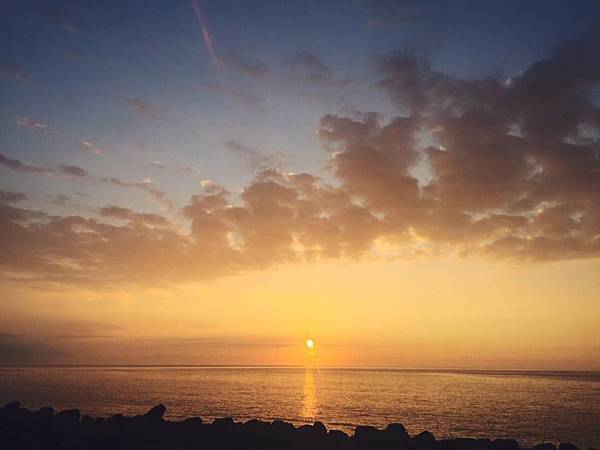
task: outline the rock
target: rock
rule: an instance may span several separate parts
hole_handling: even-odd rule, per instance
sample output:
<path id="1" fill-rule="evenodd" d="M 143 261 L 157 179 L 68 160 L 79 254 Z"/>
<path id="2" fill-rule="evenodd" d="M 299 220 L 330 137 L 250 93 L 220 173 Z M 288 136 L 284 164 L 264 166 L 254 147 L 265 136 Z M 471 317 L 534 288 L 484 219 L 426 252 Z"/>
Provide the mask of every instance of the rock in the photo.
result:
<path id="1" fill-rule="evenodd" d="M 568 442 L 564 443 L 562 441 L 559 445 L 558 450 L 579 450 L 579 448 L 573 444 Z"/>
<path id="2" fill-rule="evenodd" d="M 315 421 L 313 425 L 313 428 L 315 432 L 321 435 L 323 435 L 327 434 L 327 430 L 325 426 L 322 422 L 318 421 Z"/>
<path id="3" fill-rule="evenodd" d="M 331 440 L 335 442 L 347 441 L 350 438 L 348 434 L 339 430 L 329 430 L 327 434 L 330 439 Z"/>
<path id="4" fill-rule="evenodd" d="M 427 443 L 435 441 L 435 437 L 434 436 L 431 432 L 427 431 L 424 431 L 411 438 L 415 441 L 419 443 Z"/>
<path id="5" fill-rule="evenodd" d="M 519 446 L 516 440 L 512 439 L 496 439 L 492 441 L 492 449 L 495 450 L 518 450 Z"/>
<path id="6" fill-rule="evenodd" d="M 382 431 L 372 426 L 368 426 L 360 425 L 355 428 L 355 431 L 353 437 L 356 441 L 364 443 L 367 442 L 371 442 L 381 440 Z"/>
<path id="7" fill-rule="evenodd" d="M 271 423 L 271 429 L 273 433 L 277 436 L 284 437 L 290 436 L 294 433 L 295 429 L 294 425 L 288 422 L 280 420 L 276 420 Z"/>
<path id="8" fill-rule="evenodd" d="M 94 420 L 91 416 L 87 415 L 82 416 L 80 423 L 81 421 L 82 426 L 86 426 L 88 427 L 92 425 L 94 425 L 95 421 Z"/>
<path id="9" fill-rule="evenodd" d="M 143 417 L 154 420 L 158 420 L 162 419 L 166 411 L 166 409 L 165 405 L 161 403 L 160 405 L 155 406 L 145 413 Z"/>
<path id="10" fill-rule="evenodd" d="M 7 410 L 18 410 L 20 407 L 20 402 L 16 401 L 12 401 L 12 402 L 7 403 L 3 408 Z"/>
<path id="11" fill-rule="evenodd" d="M 384 430 L 386 436 L 396 442 L 403 440 L 410 438 L 403 424 L 397 423 L 390 423 Z"/>
<path id="12" fill-rule="evenodd" d="M 70 409 L 59 412 L 56 417 L 61 420 L 75 421 L 79 421 L 81 415 L 79 410 L 77 409 Z"/>
<path id="13" fill-rule="evenodd" d="M 531 449 L 534 450 L 557 450 L 555 445 L 551 443 L 543 443 L 541 444 L 536 445 Z"/>

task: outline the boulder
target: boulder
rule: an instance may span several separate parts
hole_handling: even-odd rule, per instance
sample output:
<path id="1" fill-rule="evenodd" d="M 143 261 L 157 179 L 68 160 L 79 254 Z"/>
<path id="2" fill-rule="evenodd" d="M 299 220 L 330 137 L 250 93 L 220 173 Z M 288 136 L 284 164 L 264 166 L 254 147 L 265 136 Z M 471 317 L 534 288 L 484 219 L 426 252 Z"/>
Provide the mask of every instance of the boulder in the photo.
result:
<path id="1" fill-rule="evenodd" d="M 492 441 L 492 449 L 495 450 L 519 450 L 519 446 L 516 440 L 512 439 L 496 439 Z"/>
<path id="2" fill-rule="evenodd" d="M 166 409 L 165 405 L 161 403 L 161 404 L 155 406 L 145 413 L 144 416 L 145 418 L 153 420 L 158 420 L 162 419 L 166 411 Z"/>
<path id="3" fill-rule="evenodd" d="M 579 450 L 579 448 L 573 444 L 568 442 L 561 442 L 559 445 L 558 450 Z"/>

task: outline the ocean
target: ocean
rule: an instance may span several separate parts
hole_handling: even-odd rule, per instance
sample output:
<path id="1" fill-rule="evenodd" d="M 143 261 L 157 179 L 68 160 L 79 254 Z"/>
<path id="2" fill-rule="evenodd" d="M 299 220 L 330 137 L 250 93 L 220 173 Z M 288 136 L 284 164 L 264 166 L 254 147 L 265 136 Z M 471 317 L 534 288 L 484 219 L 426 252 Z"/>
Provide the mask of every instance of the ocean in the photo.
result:
<path id="1" fill-rule="evenodd" d="M 322 421 L 327 427 L 351 432 L 356 425 L 364 424 L 382 427 L 392 422 L 403 423 L 411 435 L 429 429 L 437 438 L 462 437 L 516 438 L 523 447 L 544 442 L 572 442 L 581 448 L 600 447 L 600 372 L 532 372 L 383 369 L 357 369 L 230 367 L 0 367 L 0 402 L 19 400 L 25 408 L 52 406 L 56 409 L 79 408 L 84 415 L 107 416 L 117 413 L 130 415 L 142 413 L 156 404 L 163 403 L 167 406 L 166 419 L 199 416 L 206 420 L 228 416 L 240 421 L 256 418 L 264 420 L 283 419 L 298 424 Z"/>

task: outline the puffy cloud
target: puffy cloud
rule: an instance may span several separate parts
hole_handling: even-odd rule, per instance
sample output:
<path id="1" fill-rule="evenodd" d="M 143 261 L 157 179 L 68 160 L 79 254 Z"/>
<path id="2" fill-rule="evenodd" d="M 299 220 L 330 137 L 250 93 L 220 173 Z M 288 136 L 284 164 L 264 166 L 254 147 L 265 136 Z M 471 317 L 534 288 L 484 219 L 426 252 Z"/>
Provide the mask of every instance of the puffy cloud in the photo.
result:
<path id="1" fill-rule="evenodd" d="M 189 229 L 160 215 L 147 214 L 114 205 L 101 209 L 99 218 L 59 217 L 14 206 L 15 196 L 6 193 L 0 211 L 0 269 L 6 274 L 73 283 L 114 283 L 195 280 L 296 261 L 320 258 L 379 257 L 384 242 L 386 255 L 404 256 L 428 252 L 540 261 L 600 256 L 600 111 L 592 96 L 600 83 L 600 34 L 594 33 L 585 39 L 560 45 L 547 60 L 538 62 L 507 82 L 499 79 L 463 80 L 433 70 L 425 59 L 401 52 L 377 58 L 378 86 L 388 94 L 401 112 L 389 121 L 372 112 L 346 117 L 326 114 L 317 133 L 329 155 L 328 165 L 334 180 L 330 184 L 310 174 L 285 173 L 276 168 L 265 168 L 264 154 L 230 140 L 227 146 L 255 163 L 260 170 L 238 195 L 206 179 L 182 210 Z M 164 193 L 156 189 L 150 180 L 126 181 L 113 177 L 93 178 L 103 183 L 144 190 L 156 200 L 170 206 Z M 39 172 L 46 170 L 4 157 L 0 163 L 15 170 Z M 425 167 L 430 176 L 421 175 Z"/>

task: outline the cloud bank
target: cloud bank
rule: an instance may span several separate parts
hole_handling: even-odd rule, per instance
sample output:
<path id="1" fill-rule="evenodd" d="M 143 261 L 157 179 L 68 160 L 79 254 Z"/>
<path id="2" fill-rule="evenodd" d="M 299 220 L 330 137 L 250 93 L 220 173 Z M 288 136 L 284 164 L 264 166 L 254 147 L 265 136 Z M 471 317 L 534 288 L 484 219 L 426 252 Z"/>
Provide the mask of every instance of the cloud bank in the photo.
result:
<path id="1" fill-rule="evenodd" d="M 0 268 L 6 277 L 49 280 L 72 283 L 189 281 L 257 269 L 283 263 L 327 258 L 406 257 L 439 253 L 521 261 L 547 261 L 600 256 L 600 109 L 595 99 L 600 85 L 600 31 L 595 31 L 584 39 L 559 44 L 548 59 L 537 62 L 512 78 L 461 79 L 433 70 L 427 59 L 403 51 L 374 57 L 378 78 L 377 85 L 398 108 L 398 116 L 386 121 L 378 113 L 364 112 L 348 116 L 328 115 L 322 118 L 318 135 L 327 154 L 332 183 L 306 173 L 284 173 L 280 169 L 264 167 L 264 154 L 227 143 L 231 150 L 243 154 L 261 170 L 238 196 L 210 182 L 181 209 L 188 231 L 164 217 L 110 205 L 100 210 L 97 219 L 78 216 L 59 217 L 17 206 L 18 192 L 0 195 Z M 306 54 L 297 56 L 293 63 L 308 81 L 330 83 L 334 80 L 326 65 Z M 110 176 L 98 180 L 115 185 L 144 189 L 159 202 L 167 202 L 163 193 L 147 182 L 126 182 Z M 0 163 L 19 172 L 42 172 L 46 170 L 2 156 Z M 86 177 L 88 172 L 75 166 L 61 166 L 62 173 L 72 177 Z M 128 105 L 144 113 L 145 107 L 129 98 Z"/>

